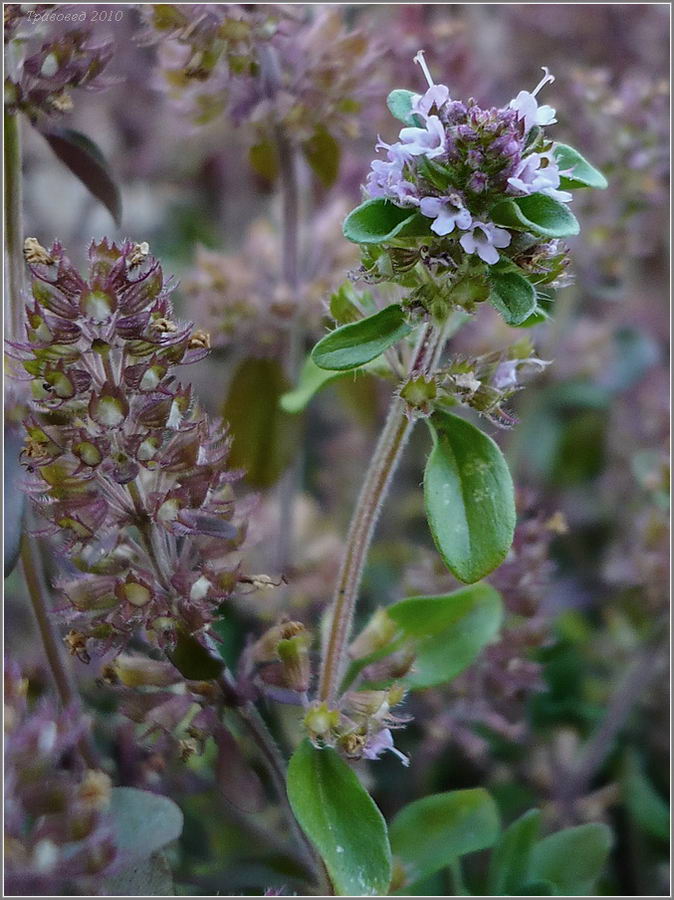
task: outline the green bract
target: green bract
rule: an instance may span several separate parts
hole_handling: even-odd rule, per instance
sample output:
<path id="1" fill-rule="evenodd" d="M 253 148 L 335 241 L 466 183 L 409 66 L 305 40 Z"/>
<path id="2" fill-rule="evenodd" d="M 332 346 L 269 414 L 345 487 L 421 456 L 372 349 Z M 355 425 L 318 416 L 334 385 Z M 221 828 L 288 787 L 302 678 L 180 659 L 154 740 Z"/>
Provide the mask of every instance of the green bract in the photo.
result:
<path id="1" fill-rule="evenodd" d="M 354 773 L 336 752 L 329 748 L 318 750 L 306 739 L 294 753 L 289 764 L 287 784 L 289 800 L 295 815 L 303 830 L 321 853 L 337 896 L 370 896 L 387 894 L 391 878 L 391 857 L 385 821 L 377 807 Z"/>
<path id="2" fill-rule="evenodd" d="M 356 368 L 374 359 L 391 346 L 409 334 L 412 330 L 400 305 L 393 304 L 373 315 L 359 321 L 337 328 L 320 340 L 311 353 L 312 360 L 319 368 L 331 370 L 347 370 Z"/>
<path id="3" fill-rule="evenodd" d="M 546 195 L 538 193 L 522 197 L 500 201 L 491 208 L 490 216 L 496 224 L 519 230 L 528 231 L 550 238 L 560 238 L 579 234 L 580 229 L 578 221 L 565 204 Z"/>
<path id="4" fill-rule="evenodd" d="M 490 292 L 489 301 L 501 314 L 505 322 L 509 325 L 516 326 L 524 323 L 527 319 L 536 309 L 536 293 L 534 288 L 526 278 L 516 272 L 497 272 L 492 269 L 489 273 Z"/>
<path id="5" fill-rule="evenodd" d="M 461 582 L 472 583 L 485 576 L 503 562 L 512 542 L 516 517 L 512 479 L 503 455 L 493 440 L 467 421 L 445 412 L 437 412 L 428 420 L 435 443 L 426 466 L 424 478 L 425 509 L 430 529 L 439 552 L 448 568 Z"/>
<path id="6" fill-rule="evenodd" d="M 603 174 L 586 161 L 582 155 L 572 147 L 562 144 L 554 144 L 554 156 L 559 166 L 560 172 L 571 170 L 570 174 L 560 176 L 560 188 L 569 190 L 586 187 L 604 189 L 608 187 L 608 183 Z"/>
<path id="7" fill-rule="evenodd" d="M 404 681 L 413 689 L 425 688 L 444 683 L 452 679 L 474 661 L 485 646 L 493 640 L 501 624 L 503 613 L 501 597 L 495 589 L 487 584 L 476 584 L 445 595 L 406 598 L 386 610 L 389 616 L 400 626 L 406 637 L 413 640 L 416 653 L 415 665 Z"/>
<path id="8" fill-rule="evenodd" d="M 389 93 L 386 101 L 389 110 L 393 116 L 408 126 L 415 126 L 420 125 L 419 118 L 411 113 L 412 101 L 415 95 L 412 91 L 404 89 L 395 89 Z"/>
<path id="9" fill-rule="evenodd" d="M 345 237 L 355 243 L 382 243 L 399 236 L 416 235 L 429 233 L 429 220 L 415 211 L 397 206 L 387 200 L 378 198 L 366 201 L 349 213 L 343 222 L 343 232 Z"/>

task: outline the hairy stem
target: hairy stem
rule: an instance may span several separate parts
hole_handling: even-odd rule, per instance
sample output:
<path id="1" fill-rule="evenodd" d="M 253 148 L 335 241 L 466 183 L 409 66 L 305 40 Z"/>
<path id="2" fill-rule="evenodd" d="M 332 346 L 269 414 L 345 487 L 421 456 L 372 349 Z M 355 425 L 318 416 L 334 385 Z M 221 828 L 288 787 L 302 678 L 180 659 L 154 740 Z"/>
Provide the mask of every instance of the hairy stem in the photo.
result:
<path id="1" fill-rule="evenodd" d="M 22 224 L 22 172 L 20 114 L 4 111 L 4 184 L 5 198 L 4 202 L 5 222 L 7 297 L 8 314 L 5 319 L 6 335 L 10 340 L 20 340 L 23 317 L 23 262 L 22 245 L 23 241 Z"/>
<path id="2" fill-rule="evenodd" d="M 47 662 L 60 700 L 63 707 L 79 706 L 79 699 L 71 672 L 65 663 L 63 650 L 48 608 L 47 591 L 43 574 L 41 561 L 35 538 L 28 530 L 22 535 L 21 554 L 21 562 L 25 582 Z M 101 768 L 96 752 L 89 738 L 85 736 L 79 743 L 79 750 L 87 765 L 94 769 Z"/>
<path id="3" fill-rule="evenodd" d="M 407 416 L 405 403 L 396 395 L 392 401 L 386 421 L 364 480 L 348 532 L 345 550 L 334 595 L 331 628 L 324 652 L 319 689 L 319 698 L 329 703 L 334 703 L 345 671 L 348 645 L 359 589 L 366 560 L 383 502 L 414 424 Z M 410 373 L 431 373 L 437 364 L 446 339 L 447 329 L 428 325 L 423 325 L 410 368 Z"/>

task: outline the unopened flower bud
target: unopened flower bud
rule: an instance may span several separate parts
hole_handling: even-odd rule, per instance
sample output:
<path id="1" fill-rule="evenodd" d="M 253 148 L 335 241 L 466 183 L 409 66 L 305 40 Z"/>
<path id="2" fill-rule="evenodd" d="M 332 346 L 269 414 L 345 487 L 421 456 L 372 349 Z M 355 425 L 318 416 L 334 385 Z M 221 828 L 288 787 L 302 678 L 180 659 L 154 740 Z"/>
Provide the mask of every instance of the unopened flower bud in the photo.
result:
<path id="1" fill-rule="evenodd" d="M 121 654 L 112 662 L 111 667 L 117 679 L 126 686 L 133 688 L 144 686 L 165 687 L 177 683 L 181 680 L 178 671 L 171 664 L 139 656 L 132 656 Z"/>
<path id="2" fill-rule="evenodd" d="M 202 329 L 196 329 L 189 338 L 188 347 L 190 349 L 209 349 L 211 345 L 211 342 L 209 333 Z"/>
<path id="3" fill-rule="evenodd" d="M 308 649 L 309 637 L 307 633 L 303 632 L 291 638 L 282 640 L 277 645 L 277 652 L 282 664 L 284 677 L 287 687 L 300 693 L 306 692 L 309 687 L 311 675 L 311 668 Z"/>
<path id="4" fill-rule="evenodd" d="M 350 656 L 355 659 L 367 656 L 389 644 L 398 630 L 398 626 L 390 617 L 385 609 L 381 608 L 375 611 L 367 625 L 351 644 L 349 650 Z"/>
<path id="5" fill-rule="evenodd" d="M 332 733 L 338 728 L 340 721 L 340 715 L 339 710 L 329 708 L 326 702 L 314 705 L 310 708 L 305 717 L 304 722 L 305 727 L 312 741 L 324 741 L 331 737 Z"/>
<path id="6" fill-rule="evenodd" d="M 277 647 L 281 641 L 288 640 L 298 635 L 306 634 L 304 625 L 300 622 L 292 621 L 288 621 L 274 626 L 266 631 L 258 640 L 254 646 L 253 651 L 253 659 L 257 662 L 269 662 L 278 659 Z"/>

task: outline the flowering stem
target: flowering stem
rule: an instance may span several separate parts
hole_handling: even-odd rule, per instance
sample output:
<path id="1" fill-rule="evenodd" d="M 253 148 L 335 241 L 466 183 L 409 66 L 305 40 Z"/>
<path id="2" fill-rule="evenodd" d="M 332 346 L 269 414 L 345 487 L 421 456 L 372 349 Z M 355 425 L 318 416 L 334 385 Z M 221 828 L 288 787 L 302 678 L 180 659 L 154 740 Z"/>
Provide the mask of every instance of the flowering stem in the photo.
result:
<path id="1" fill-rule="evenodd" d="M 14 340 L 20 339 L 23 316 L 22 289 L 23 285 L 22 224 L 22 187 L 21 126 L 19 113 L 4 112 L 4 192 L 5 234 L 7 257 L 7 294 L 10 314 L 6 318 L 7 338 Z"/>
<path id="2" fill-rule="evenodd" d="M 335 701 L 346 667 L 348 643 L 364 566 L 382 505 L 414 424 L 406 415 L 406 404 L 395 395 L 364 481 L 350 525 L 343 559 L 334 596 L 331 628 L 324 653 L 319 690 L 320 699 L 331 704 Z M 447 336 L 447 329 L 426 324 L 422 328 L 409 372 L 430 374 L 436 365 Z"/>
<path id="3" fill-rule="evenodd" d="M 65 664 L 62 649 L 48 609 L 47 593 L 41 566 L 40 556 L 37 549 L 35 536 L 27 529 L 22 537 L 20 558 L 25 582 L 45 654 L 61 704 L 65 708 L 80 704 L 73 681 L 72 674 Z M 95 750 L 88 737 L 83 737 L 78 745 L 82 756 L 88 766 L 93 769 L 101 768 Z"/>

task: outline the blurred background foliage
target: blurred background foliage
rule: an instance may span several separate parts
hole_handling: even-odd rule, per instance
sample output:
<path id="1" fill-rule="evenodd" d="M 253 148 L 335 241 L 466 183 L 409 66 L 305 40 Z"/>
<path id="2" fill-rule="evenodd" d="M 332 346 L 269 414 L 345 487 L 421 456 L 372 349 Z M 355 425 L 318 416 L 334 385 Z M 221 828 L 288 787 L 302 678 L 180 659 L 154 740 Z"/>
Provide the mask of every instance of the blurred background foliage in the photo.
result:
<path id="1" fill-rule="evenodd" d="M 532 89 L 544 64 L 557 76 L 544 100 L 557 108 L 556 138 L 580 149 L 609 179 L 608 191 L 574 195 L 583 235 L 572 240 L 573 283 L 558 294 L 552 319 L 530 332 L 539 357 L 553 362 L 512 404 L 519 424 L 508 432 L 487 427 L 507 454 L 519 493 L 520 520 L 513 554 L 489 580 L 503 592 L 508 612 L 501 640 L 450 686 L 416 694 L 406 710 L 415 717 L 398 741 L 413 762 L 406 770 L 391 755 L 363 771 L 387 819 L 410 800 L 434 792 L 484 785 L 493 793 L 506 824 L 532 806 L 542 808 L 546 828 L 602 820 L 614 827 L 617 841 L 600 890 L 617 895 L 668 894 L 668 410 L 668 9 L 663 5 L 343 5 L 329 8 L 296 4 L 284 7 L 247 7 L 254 40 L 265 46 L 266 17 L 279 10 L 289 37 L 278 53 L 289 78 L 273 102 L 236 86 L 227 107 L 206 108 L 201 89 L 218 98 L 217 68 L 186 91 L 179 84 L 182 7 L 87 7 L 123 10 L 122 20 L 91 26 L 115 43 L 106 92 L 80 95 L 64 123 L 96 140 L 122 190 L 123 219 L 120 228 L 61 163 L 38 132 L 25 128 L 25 231 L 47 245 L 57 236 L 80 263 L 92 235 L 148 241 L 168 273 L 176 273 L 179 314 L 210 331 L 214 352 L 190 372 L 203 405 L 232 423 L 235 463 L 250 472 L 241 493 L 258 493 L 246 550 L 261 573 L 285 575 L 289 584 L 241 598 L 219 624 L 224 653 L 233 664 L 247 636 L 285 612 L 309 622 L 330 598 L 345 528 L 387 403 L 389 387 L 368 376 L 339 379 L 316 397 L 302 417 L 281 411 L 277 401 L 296 379 L 298 361 L 287 350 L 298 321 L 300 360 L 327 323 L 327 303 L 358 259 L 341 234 L 341 218 L 359 199 L 377 135 L 390 140 L 396 127 L 384 98 L 394 86 L 421 90 L 421 75 L 411 58 L 422 47 L 435 78 L 449 86 L 452 96 L 501 105 L 521 89 Z M 113 700 L 96 686 L 94 667 L 78 669 L 91 708 L 104 712 L 100 738 L 112 747 L 122 782 L 169 792 L 187 815 L 184 836 L 173 860 L 181 893 L 259 893 L 269 886 L 293 891 L 297 872 L 274 836 L 280 824 L 273 808 L 250 814 L 240 802 L 245 780 L 213 791 L 214 747 L 182 764 L 140 749 L 132 723 L 116 719 Z M 428 446 L 425 428 L 416 431 L 382 518 L 368 566 L 360 610 L 362 615 L 414 592 L 439 592 L 453 583 L 440 568 L 424 520 L 419 483 Z M 286 272 L 280 158 L 285 143 L 295 157 L 300 207 L 298 273 Z M 506 346 L 514 334 L 486 307 L 455 336 L 451 351 L 472 356 Z M 8 642 L 39 670 L 15 575 L 8 588 Z M 283 490 L 295 492 L 292 540 L 278 522 Z M 294 711 L 274 722 L 279 739 L 293 741 L 297 727 Z M 442 875 L 418 887 L 429 896 L 452 892 Z M 466 868 L 467 885 L 479 885 L 481 857 L 475 853 Z M 236 59 L 248 65 L 255 52 L 235 45 Z"/>

